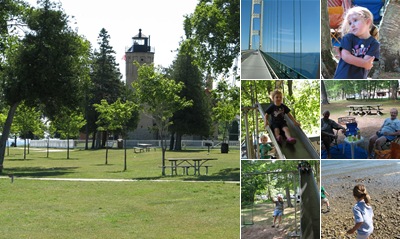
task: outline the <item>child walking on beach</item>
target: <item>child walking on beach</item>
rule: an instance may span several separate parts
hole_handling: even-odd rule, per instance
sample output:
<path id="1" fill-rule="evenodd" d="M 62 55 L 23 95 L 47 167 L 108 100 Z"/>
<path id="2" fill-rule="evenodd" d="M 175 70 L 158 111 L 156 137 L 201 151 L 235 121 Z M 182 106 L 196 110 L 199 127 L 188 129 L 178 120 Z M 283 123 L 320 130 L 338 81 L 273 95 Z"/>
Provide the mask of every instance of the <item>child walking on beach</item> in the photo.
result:
<path id="1" fill-rule="evenodd" d="M 276 201 L 274 201 L 275 205 L 275 209 L 273 213 L 274 220 L 273 223 L 272 227 L 280 228 L 279 227 L 280 223 L 281 225 L 281 220 L 283 215 L 284 209 L 284 202 L 282 197 L 283 196 L 279 194 Z M 276 221 L 278 217 L 278 225 L 276 225 Z"/>
<path id="2" fill-rule="evenodd" d="M 261 137 L 261 143 L 259 147 L 260 147 L 260 159 L 269 159 L 271 158 L 271 154 L 270 156 L 269 153 L 272 149 L 271 145 L 269 144 L 268 143 L 268 139 L 267 135 L 263 134 Z"/>
<path id="3" fill-rule="evenodd" d="M 355 226 L 346 233 L 351 234 L 357 231 L 357 239 L 368 239 L 372 233 L 374 228 L 373 225 L 373 217 L 374 215 L 372 207 L 370 205 L 370 197 L 364 185 L 359 184 L 354 187 L 353 191 L 353 195 L 357 202 L 353 208 L 354 219 L 355 221 Z"/>
<path id="4" fill-rule="evenodd" d="M 265 126 L 270 124 L 273 131 L 276 139 L 281 145 L 283 141 L 281 134 L 280 136 L 282 130 L 284 132 L 287 139 L 287 143 L 294 144 L 296 143 L 296 139 L 291 136 L 287 123 L 284 118 L 284 115 L 287 114 L 289 118 L 293 121 L 296 126 L 300 126 L 300 123 L 296 121 L 292 115 L 291 116 L 290 110 L 287 106 L 282 103 L 283 99 L 283 94 L 279 90 L 275 90 L 271 93 L 271 97 L 273 102 L 267 109 L 265 115 Z M 268 115 L 271 115 L 271 122 L 268 121 Z"/>
<path id="5" fill-rule="evenodd" d="M 341 32 L 343 36 L 339 50 L 341 58 L 340 59 L 333 79 L 366 79 L 370 70 L 373 66 L 373 61 L 378 61 L 379 57 L 379 42 L 374 37 L 378 35 L 374 33 L 373 16 L 371 12 L 366 8 L 357 6 L 348 10 L 342 24 Z"/>

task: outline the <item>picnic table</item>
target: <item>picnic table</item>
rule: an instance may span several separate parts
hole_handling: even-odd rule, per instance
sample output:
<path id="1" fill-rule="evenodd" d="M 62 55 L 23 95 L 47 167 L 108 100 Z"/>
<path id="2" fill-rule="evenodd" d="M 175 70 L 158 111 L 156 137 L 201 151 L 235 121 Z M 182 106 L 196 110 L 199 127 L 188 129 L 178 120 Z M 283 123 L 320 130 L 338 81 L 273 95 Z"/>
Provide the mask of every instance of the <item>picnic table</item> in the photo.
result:
<path id="1" fill-rule="evenodd" d="M 200 175 L 200 170 L 203 166 L 206 170 L 206 176 L 208 173 L 208 168 L 212 166 L 210 165 L 203 165 L 207 162 L 211 160 L 217 160 L 217 158 L 212 158 L 206 157 L 208 158 L 167 158 L 167 159 L 171 164 L 170 169 L 171 167 L 171 175 L 177 175 L 177 171 L 178 167 L 183 169 L 183 174 L 189 175 L 188 174 L 189 167 L 190 168 L 194 168 L 194 175 Z"/>
<path id="2" fill-rule="evenodd" d="M 151 151 L 150 150 L 150 146 L 151 148 L 152 144 L 148 144 L 140 143 L 137 145 L 142 148 L 147 152 Z"/>
<path id="3" fill-rule="evenodd" d="M 381 104 L 375 104 L 373 105 L 348 105 L 345 107 L 350 108 L 345 112 L 348 112 L 349 116 L 352 114 L 354 115 L 358 115 L 362 116 L 367 115 L 372 115 L 374 114 L 379 115 L 383 115 L 382 110 L 384 109 L 380 107 L 383 105 Z"/>

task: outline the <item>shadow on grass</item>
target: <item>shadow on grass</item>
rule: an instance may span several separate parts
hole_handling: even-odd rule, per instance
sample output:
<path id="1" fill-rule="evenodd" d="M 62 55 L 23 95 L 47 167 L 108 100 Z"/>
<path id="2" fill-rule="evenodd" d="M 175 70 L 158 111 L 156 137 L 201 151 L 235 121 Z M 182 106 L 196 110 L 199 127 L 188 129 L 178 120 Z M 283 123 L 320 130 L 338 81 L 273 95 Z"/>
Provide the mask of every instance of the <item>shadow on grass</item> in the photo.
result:
<path id="1" fill-rule="evenodd" d="M 185 180 L 197 181 L 195 180 L 204 181 L 240 181 L 240 168 L 227 168 L 221 170 L 217 173 L 215 173 L 211 175 L 201 175 L 196 178 L 184 179 Z"/>
<path id="2" fill-rule="evenodd" d="M 72 171 L 78 168 L 79 167 L 59 167 L 51 168 L 31 167 L 17 167 L 13 168 L 5 168 L 1 174 L 6 175 L 12 174 L 17 177 L 38 177 L 36 178 L 45 177 L 59 176 L 73 173 Z"/>
<path id="3" fill-rule="evenodd" d="M 34 159 L 26 158 L 27 159 L 21 158 L 8 158 L 7 161 L 30 161 Z"/>

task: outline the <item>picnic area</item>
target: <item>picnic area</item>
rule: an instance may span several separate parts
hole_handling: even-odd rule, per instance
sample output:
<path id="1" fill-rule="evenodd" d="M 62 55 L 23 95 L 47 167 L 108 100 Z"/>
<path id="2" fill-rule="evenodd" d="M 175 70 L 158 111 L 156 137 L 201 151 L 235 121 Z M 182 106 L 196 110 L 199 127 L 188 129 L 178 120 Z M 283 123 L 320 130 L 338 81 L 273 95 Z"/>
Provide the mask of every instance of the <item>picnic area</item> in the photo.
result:
<path id="1" fill-rule="evenodd" d="M 206 176 L 203 167 L 200 174 L 183 174 L 180 169 L 176 175 L 161 176 L 161 150 L 151 150 L 141 153 L 135 153 L 133 149 L 128 150 L 128 168 L 123 172 L 123 158 L 124 150 L 112 148 L 108 152 L 108 165 L 104 164 L 105 150 L 85 150 L 73 149 L 70 153 L 70 159 L 66 159 L 66 150 L 51 149 L 47 159 L 45 148 L 30 148 L 25 160 L 22 147 L 10 147 L 5 159 L 7 165 L 0 177 L 0 186 L 4 195 L 2 203 L 4 209 L 0 213 L 3 228 L 2 237 L 9 238 L 92 238 L 101 235 L 110 235 L 114 238 L 195 238 L 236 238 L 240 232 L 239 219 L 240 211 L 239 196 L 240 186 L 240 165 L 238 149 L 230 149 L 229 153 L 221 154 L 219 148 L 211 149 L 209 153 L 207 148 L 189 148 L 179 152 L 167 151 L 167 158 L 214 158 Z"/>
<path id="2" fill-rule="evenodd" d="M 381 127 L 385 119 L 390 117 L 389 112 L 391 108 L 396 108 L 400 111 L 399 102 L 387 99 L 375 99 L 371 100 L 355 99 L 351 100 L 345 100 L 331 101 L 330 104 L 321 105 L 321 118 L 323 113 L 326 109 L 330 111 L 330 118 L 341 125 L 346 128 L 346 121 L 341 124 L 340 119 L 346 118 L 354 118 L 354 120 L 357 124 L 357 127 L 360 131 L 360 138 L 362 142 L 358 142 L 358 140 L 353 141 L 345 143 L 345 135 L 339 131 L 338 136 L 337 145 L 331 147 L 332 158 L 341 159 L 365 159 L 369 156 L 367 155 L 369 138 L 374 135 Z M 365 113 L 369 106 L 376 106 L 376 111 L 379 104 L 379 113 Z M 323 159 L 327 157 L 324 147 L 322 147 L 321 158 Z M 351 116 L 349 117 L 349 111 L 353 106 L 354 112 L 364 112 L 364 114 L 360 113 L 351 113 Z M 362 110 L 358 107 L 358 106 L 362 106 Z M 354 151 L 352 152 L 352 147 Z"/>

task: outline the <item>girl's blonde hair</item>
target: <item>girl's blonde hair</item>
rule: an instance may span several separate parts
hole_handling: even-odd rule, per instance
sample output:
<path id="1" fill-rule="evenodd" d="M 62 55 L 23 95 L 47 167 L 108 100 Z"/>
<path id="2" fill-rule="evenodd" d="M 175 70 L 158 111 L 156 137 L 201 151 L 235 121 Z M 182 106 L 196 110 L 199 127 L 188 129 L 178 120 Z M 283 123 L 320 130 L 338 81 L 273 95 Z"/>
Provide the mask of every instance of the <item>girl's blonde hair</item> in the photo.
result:
<path id="1" fill-rule="evenodd" d="M 276 95 L 283 95 L 281 91 L 277 89 L 273 91 L 272 91 L 270 95 L 272 100 L 273 100 Z"/>
<path id="2" fill-rule="evenodd" d="M 364 19 L 365 20 L 369 19 L 371 20 L 370 29 L 370 33 L 373 37 L 377 38 L 377 33 L 373 31 L 376 29 L 376 28 L 373 23 L 373 15 L 368 9 L 364 7 L 357 6 L 352 8 L 351 8 L 347 11 L 342 23 L 341 30 L 342 36 L 346 35 L 350 31 L 349 18 L 354 15 L 356 15 Z"/>
<path id="3" fill-rule="evenodd" d="M 362 184 L 357 184 L 353 189 L 353 193 L 354 197 L 358 198 L 359 199 L 364 199 L 365 203 L 368 205 L 370 205 L 371 198 L 367 191 L 366 187 Z"/>

